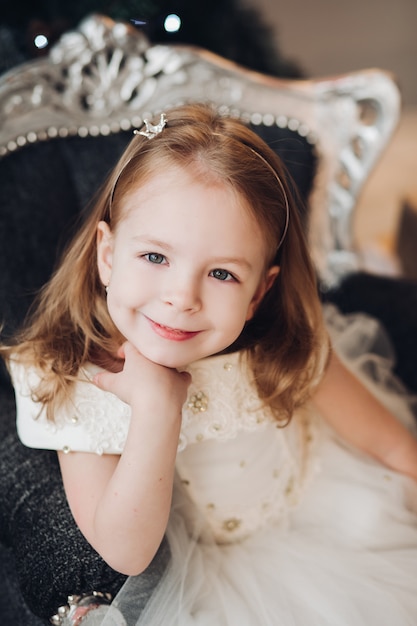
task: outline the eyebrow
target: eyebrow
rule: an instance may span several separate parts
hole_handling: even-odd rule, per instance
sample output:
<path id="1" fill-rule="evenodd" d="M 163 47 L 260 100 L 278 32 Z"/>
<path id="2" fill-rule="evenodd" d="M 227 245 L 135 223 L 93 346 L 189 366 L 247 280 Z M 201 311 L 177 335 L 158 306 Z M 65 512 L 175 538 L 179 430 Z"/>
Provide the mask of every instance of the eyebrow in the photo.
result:
<path id="1" fill-rule="evenodd" d="M 211 262 L 213 265 L 232 264 L 241 266 L 249 270 L 253 269 L 252 268 L 252 264 L 248 260 L 243 257 L 215 257 Z M 157 239 L 149 238 L 145 235 L 138 235 L 131 238 L 135 241 L 141 242 L 151 246 L 155 246 L 165 251 L 169 252 L 173 250 L 172 246 L 166 242 Z"/>
<path id="2" fill-rule="evenodd" d="M 145 235 L 136 235 L 132 237 L 132 241 L 138 242 L 141 243 L 148 245 L 154 246 L 165 249 L 165 250 L 170 251 L 172 250 L 172 246 L 171 246 L 166 242 L 156 239 L 154 239 Z"/>
<path id="3" fill-rule="evenodd" d="M 223 264 L 230 264 L 239 265 L 248 269 L 252 269 L 252 266 L 245 258 L 241 257 L 223 257 L 219 258 L 215 258 L 213 261 L 213 265 L 217 264 L 221 266 Z"/>

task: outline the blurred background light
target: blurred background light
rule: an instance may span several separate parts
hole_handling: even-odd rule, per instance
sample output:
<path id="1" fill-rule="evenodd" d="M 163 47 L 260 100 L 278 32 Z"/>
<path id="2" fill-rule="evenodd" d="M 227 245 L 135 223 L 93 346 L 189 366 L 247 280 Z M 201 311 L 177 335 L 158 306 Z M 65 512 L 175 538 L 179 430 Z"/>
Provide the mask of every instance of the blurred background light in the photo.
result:
<path id="1" fill-rule="evenodd" d="M 36 48 L 41 49 L 42 49 L 48 46 L 49 42 L 48 38 L 43 34 L 39 34 L 34 37 L 34 38 L 33 42 Z"/>
<path id="2" fill-rule="evenodd" d="M 165 19 L 164 23 L 164 27 L 167 32 L 171 33 L 178 32 L 181 26 L 181 20 L 179 16 L 175 14 L 169 14 Z"/>

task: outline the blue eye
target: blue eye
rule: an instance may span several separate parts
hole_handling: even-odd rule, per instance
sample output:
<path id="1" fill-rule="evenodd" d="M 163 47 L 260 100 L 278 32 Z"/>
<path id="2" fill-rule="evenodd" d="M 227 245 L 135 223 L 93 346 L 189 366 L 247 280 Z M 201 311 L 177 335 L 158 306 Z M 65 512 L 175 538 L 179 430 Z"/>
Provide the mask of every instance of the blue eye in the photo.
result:
<path id="1" fill-rule="evenodd" d="M 223 281 L 227 281 L 234 280 L 234 278 L 231 273 L 225 270 L 221 269 L 216 269 L 212 271 L 211 270 L 210 275 L 218 280 Z"/>
<path id="2" fill-rule="evenodd" d="M 143 256 L 150 262 L 154 264 L 162 264 L 165 260 L 165 256 L 161 254 L 157 253 L 149 253 Z"/>

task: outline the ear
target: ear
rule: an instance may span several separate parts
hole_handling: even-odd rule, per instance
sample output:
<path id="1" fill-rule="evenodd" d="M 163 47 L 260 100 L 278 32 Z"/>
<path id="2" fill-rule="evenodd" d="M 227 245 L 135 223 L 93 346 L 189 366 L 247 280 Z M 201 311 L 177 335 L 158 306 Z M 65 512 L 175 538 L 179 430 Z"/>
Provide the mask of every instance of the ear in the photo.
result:
<path id="1" fill-rule="evenodd" d="M 113 245 L 113 235 L 108 224 L 103 221 L 99 221 L 97 228 L 97 235 L 96 239 L 97 245 L 97 262 L 99 275 L 103 285 L 107 286 L 110 282 L 112 267 Z"/>
<path id="2" fill-rule="evenodd" d="M 260 303 L 265 295 L 269 290 L 272 286 L 274 282 L 280 271 L 280 266 L 271 266 L 261 281 L 248 308 L 246 319 L 247 322 L 253 317 Z"/>

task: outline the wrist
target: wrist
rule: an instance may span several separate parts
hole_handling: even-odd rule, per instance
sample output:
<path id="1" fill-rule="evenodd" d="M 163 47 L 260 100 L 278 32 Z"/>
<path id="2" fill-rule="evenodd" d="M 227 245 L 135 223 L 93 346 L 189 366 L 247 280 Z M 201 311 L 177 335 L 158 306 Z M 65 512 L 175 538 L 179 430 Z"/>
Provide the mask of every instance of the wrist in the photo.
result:
<path id="1" fill-rule="evenodd" d="M 144 402 L 143 399 L 133 399 L 130 405 L 132 421 L 142 425 L 149 424 L 154 428 L 158 423 L 162 426 L 167 426 L 171 425 L 175 428 L 181 425 L 182 417 L 182 406 L 174 402 L 169 402 L 159 399 L 152 399 L 148 402 Z"/>

